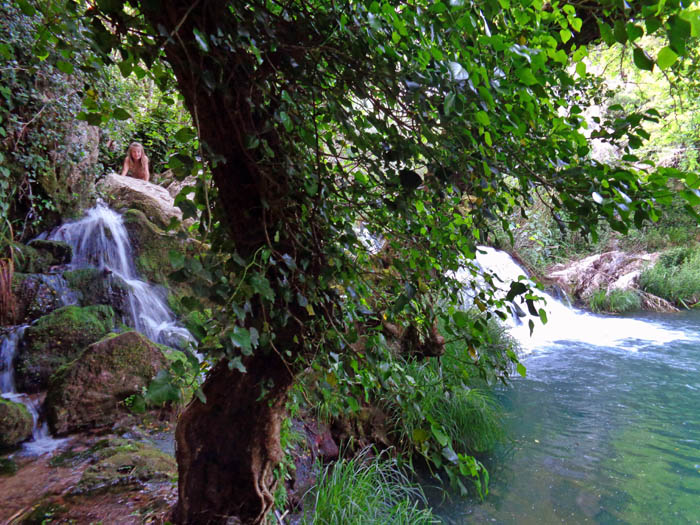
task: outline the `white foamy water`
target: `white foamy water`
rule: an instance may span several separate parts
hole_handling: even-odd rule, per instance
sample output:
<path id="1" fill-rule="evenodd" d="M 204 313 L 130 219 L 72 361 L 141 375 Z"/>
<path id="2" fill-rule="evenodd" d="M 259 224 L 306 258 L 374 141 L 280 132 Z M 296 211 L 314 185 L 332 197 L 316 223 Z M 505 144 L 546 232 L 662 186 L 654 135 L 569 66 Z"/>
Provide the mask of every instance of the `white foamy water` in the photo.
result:
<path id="1" fill-rule="evenodd" d="M 46 421 L 41 418 L 41 399 L 36 396 L 31 396 L 17 392 L 15 386 L 13 362 L 27 326 L 27 324 L 10 330 L 10 332 L 0 339 L 0 390 L 2 397 L 11 401 L 24 404 L 33 418 L 32 440 L 23 444 L 22 452 L 32 455 L 41 455 L 52 451 L 68 440 L 65 439 L 56 439 L 52 438 Z"/>
<path id="2" fill-rule="evenodd" d="M 572 341 L 598 346 L 613 347 L 628 351 L 636 351 L 650 344 L 656 344 L 689 339 L 688 333 L 680 330 L 667 328 L 660 322 L 619 317 L 601 316 L 573 308 L 545 292 L 537 290 L 536 295 L 543 297 L 547 303 L 537 302 L 535 307 L 545 309 L 548 321 L 544 326 L 538 318 L 527 314 L 517 322 L 514 317 L 511 321 L 510 333 L 519 341 L 524 354 L 531 353 L 535 350 Z M 503 282 L 497 283 L 504 297 L 512 281 L 522 280 L 526 273 L 507 253 L 488 247 L 479 247 L 476 260 L 480 267 L 498 275 Z M 534 321 L 535 327 L 531 336 L 528 325 L 529 318 Z M 527 312 L 526 305 L 521 304 L 522 312 Z M 521 300 L 517 297 L 516 304 Z"/>
<path id="3" fill-rule="evenodd" d="M 95 207 L 87 211 L 85 217 L 77 221 L 66 223 L 51 232 L 46 238 L 66 242 L 72 246 L 73 252 L 71 267 L 77 269 L 94 267 L 106 272 L 110 272 L 124 280 L 128 287 L 128 300 L 130 311 L 130 319 L 124 320 L 131 326 L 155 342 L 177 347 L 188 341 L 192 341 L 192 335 L 183 327 L 178 325 L 165 300 L 165 292 L 139 278 L 136 270 L 130 241 L 121 215 L 107 207 L 102 203 L 98 203 Z"/>

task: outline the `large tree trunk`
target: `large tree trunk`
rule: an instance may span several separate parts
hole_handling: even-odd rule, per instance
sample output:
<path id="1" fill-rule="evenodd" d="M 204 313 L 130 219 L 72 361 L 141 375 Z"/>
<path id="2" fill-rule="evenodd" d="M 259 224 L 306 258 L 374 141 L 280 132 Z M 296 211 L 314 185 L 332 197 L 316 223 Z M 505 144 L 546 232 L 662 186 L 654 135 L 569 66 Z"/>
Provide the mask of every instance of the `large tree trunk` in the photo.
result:
<path id="1" fill-rule="evenodd" d="M 231 523 L 260 523 L 272 506 L 275 483 L 272 469 L 284 457 L 279 442 L 280 425 L 284 415 L 284 402 L 292 377 L 278 358 L 248 360 L 246 374 L 230 369 L 225 361 L 217 364 L 209 375 L 203 389 L 207 399 L 207 404 L 195 399 L 188 406 L 178 422 L 176 436 L 179 477 L 179 497 L 174 516 L 177 522 L 190 524 Z M 275 380 L 273 389 L 261 399 L 261 382 L 268 379 Z"/>
<path id="2" fill-rule="evenodd" d="M 194 40 L 195 31 L 205 35 L 227 34 L 237 38 L 240 24 L 257 24 L 255 14 L 243 4 L 237 9 L 232 3 L 221 0 L 149 2 L 142 1 L 143 12 L 151 25 L 170 37 L 165 44 L 165 51 L 206 148 L 219 158 L 211 168 L 219 196 L 219 208 L 228 226 L 235 249 L 244 258 L 253 256 L 262 246 L 269 246 L 271 235 L 267 229 L 295 222 L 298 210 L 294 202 L 290 202 L 287 179 L 277 176 L 276 169 L 259 161 L 265 156 L 248 142 L 253 136 L 277 152 L 275 160 L 283 164 L 284 156 L 270 123 L 274 110 L 270 95 L 261 95 L 257 82 L 276 71 L 274 67 L 259 66 L 254 55 L 243 49 L 232 50 L 224 45 L 206 50 Z M 229 369 L 227 360 L 220 361 L 210 373 L 203 386 L 206 403 L 195 400 L 188 406 L 178 422 L 176 435 L 179 476 L 179 498 L 175 512 L 176 522 L 188 524 L 231 523 L 260 524 L 272 506 L 274 485 L 273 468 L 282 458 L 279 433 L 287 393 L 294 376 L 276 350 L 261 347 L 243 361 L 247 373 Z M 285 327 L 275 327 L 275 348 L 298 356 L 305 311 L 301 310 Z M 282 239 L 273 247 L 281 253 L 296 253 Z M 261 318 L 261 306 L 252 305 L 253 324 Z M 286 278 L 269 273 L 268 277 L 273 286 Z M 284 304 L 275 304 L 272 308 L 289 308 Z M 251 20 L 236 19 L 239 14 Z M 255 70 L 257 79 L 250 77 Z"/>

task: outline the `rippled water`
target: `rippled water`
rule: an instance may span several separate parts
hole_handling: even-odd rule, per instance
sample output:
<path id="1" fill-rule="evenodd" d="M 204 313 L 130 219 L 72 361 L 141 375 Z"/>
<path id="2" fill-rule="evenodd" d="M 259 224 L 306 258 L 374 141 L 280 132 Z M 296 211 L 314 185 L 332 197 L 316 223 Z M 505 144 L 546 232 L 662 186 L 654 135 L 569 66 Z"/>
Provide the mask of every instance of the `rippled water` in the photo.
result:
<path id="1" fill-rule="evenodd" d="M 528 374 L 498 394 L 510 415 L 509 430 L 514 441 L 490 458 L 491 493 L 483 504 L 473 501 L 453 501 L 444 505 L 440 511 L 448 523 L 492 523 L 515 524 L 593 523 L 663 524 L 700 523 L 700 312 L 644 316 L 633 319 L 607 318 L 572 312 L 581 317 L 581 325 L 545 326 L 540 342 L 529 345 L 529 354 L 523 358 Z"/>

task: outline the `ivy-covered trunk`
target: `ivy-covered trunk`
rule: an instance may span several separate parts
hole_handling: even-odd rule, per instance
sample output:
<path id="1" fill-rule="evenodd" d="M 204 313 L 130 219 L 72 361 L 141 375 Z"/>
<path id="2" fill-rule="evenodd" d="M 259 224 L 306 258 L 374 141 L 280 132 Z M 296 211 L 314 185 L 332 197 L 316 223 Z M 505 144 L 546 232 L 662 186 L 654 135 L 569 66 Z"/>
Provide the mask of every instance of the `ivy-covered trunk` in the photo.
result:
<path id="1" fill-rule="evenodd" d="M 195 399 L 188 406 L 178 422 L 176 436 L 179 479 L 179 497 L 174 517 L 178 523 L 193 524 L 227 523 L 232 517 L 234 523 L 251 524 L 261 523 L 274 502 L 275 480 L 273 474 L 274 466 L 283 458 L 278 435 L 284 414 L 284 401 L 292 378 L 280 360 L 262 357 L 246 361 L 247 373 L 229 369 L 227 362 L 222 361 L 212 370 L 203 388 L 207 403 Z M 272 389 L 261 398 L 260 385 L 271 379 L 274 383 Z"/>
<path id="2" fill-rule="evenodd" d="M 264 142 L 267 152 L 280 153 L 275 134 L 270 132 L 270 115 L 274 114 L 271 102 L 262 95 L 250 73 L 258 67 L 254 54 L 222 48 L 208 49 L 194 40 L 193 35 L 236 34 L 235 19 L 231 14 L 232 6 L 222 1 L 193 3 L 189 0 L 172 0 L 151 11 L 143 2 L 145 14 L 151 24 L 171 35 L 164 48 L 206 150 L 214 154 L 212 173 L 218 194 L 222 222 L 228 226 L 229 239 L 238 256 L 249 262 L 263 247 L 290 253 L 279 238 L 271 245 L 276 226 L 294 222 L 298 207 L 288 199 L 289 191 L 284 177 L 277 177 L 264 161 L 265 155 L 258 145 Z M 178 421 L 176 433 L 179 480 L 179 497 L 174 516 L 178 523 L 191 524 L 231 523 L 260 524 L 272 506 L 275 484 L 273 469 L 282 458 L 279 433 L 287 392 L 293 381 L 293 374 L 281 357 L 280 351 L 291 357 L 299 354 L 304 311 L 292 316 L 296 322 L 274 327 L 274 342 L 263 344 L 234 367 L 227 357 L 220 361 L 209 374 L 202 388 L 207 403 L 194 399 Z M 268 323 L 270 310 L 286 310 L 277 287 L 287 280 L 270 270 L 266 278 L 270 284 L 267 307 L 260 301 L 250 305 L 244 321 L 231 319 L 231 325 L 244 330 L 253 325 L 259 330 Z M 260 77 L 274 72 L 257 69 Z"/>

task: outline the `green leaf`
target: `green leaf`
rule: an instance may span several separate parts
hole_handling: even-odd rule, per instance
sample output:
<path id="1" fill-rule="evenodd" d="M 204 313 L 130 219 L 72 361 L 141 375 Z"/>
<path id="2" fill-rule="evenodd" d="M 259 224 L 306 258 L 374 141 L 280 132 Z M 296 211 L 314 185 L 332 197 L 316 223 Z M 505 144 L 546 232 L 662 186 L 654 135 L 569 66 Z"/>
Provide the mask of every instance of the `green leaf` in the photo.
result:
<path id="1" fill-rule="evenodd" d="M 118 107 L 113 109 L 112 115 L 115 119 L 122 120 L 127 120 L 131 118 L 131 115 L 125 110 L 122 108 Z"/>
<path id="2" fill-rule="evenodd" d="M 431 430 L 433 435 L 437 440 L 441 446 L 445 446 L 449 443 L 449 439 L 442 429 L 441 429 L 436 425 L 431 425 Z"/>
<path id="3" fill-rule="evenodd" d="M 399 173 L 399 177 L 400 183 L 402 187 L 409 190 L 413 190 L 419 187 L 422 182 L 422 179 L 418 173 L 412 170 L 402 169 Z"/>
<path id="4" fill-rule="evenodd" d="M 506 296 L 506 300 L 511 301 L 517 296 L 527 292 L 527 286 L 519 281 L 511 282 L 510 289 Z"/>
<path id="5" fill-rule="evenodd" d="M 74 70 L 74 69 L 73 65 L 69 63 L 64 61 L 58 60 L 56 64 L 57 68 L 64 73 L 68 74 L 72 74 Z"/>
<path id="6" fill-rule="evenodd" d="M 625 24 L 622 20 L 617 20 L 614 24 L 613 30 L 613 34 L 615 39 L 618 43 L 625 44 L 628 37 Z"/>
<path id="7" fill-rule="evenodd" d="M 254 273 L 250 278 L 250 283 L 256 293 L 260 294 L 263 298 L 269 301 L 273 301 L 275 297 L 274 291 L 273 291 L 267 278 L 263 275 L 259 273 Z"/>
<path id="8" fill-rule="evenodd" d="M 230 336 L 230 340 L 236 347 L 240 348 L 244 355 L 252 355 L 253 350 L 250 331 L 247 329 L 238 325 L 235 325 L 233 331 Z"/>
<path id="9" fill-rule="evenodd" d="M 526 368 L 523 364 L 519 362 L 517 365 L 517 371 L 523 378 L 526 377 Z"/>
<path id="10" fill-rule="evenodd" d="M 681 55 L 685 54 L 685 47 L 687 39 L 690 37 L 692 29 L 691 23 L 677 16 L 672 16 L 668 22 L 670 26 L 668 33 L 670 44 L 674 51 Z"/>
<path id="11" fill-rule="evenodd" d="M 280 111 L 279 116 L 280 120 L 285 128 L 286 131 L 288 132 L 292 131 L 293 127 L 293 123 L 291 119 L 288 114 L 284 111 Z"/>
<path id="12" fill-rule="evenodd" d="M 639 69 L 651 71 L 653 70 L 654 63 L 648 56 L 645 51 L 640 48 L 636 47 L 633 52 L 633 59 L 635 64 Z"/>
<path id="13" fill-rule="evenodd" d="M 488 114 L 484 111 L 478 111 L 475 115 L 475 120 L 480 124 L 485 127 L 489 127 L 491 123 Z"/>
<path id="14" fill-rule="evenodd" d="M 175 133 L 174 138 L 177 142 L 182 143 L 186 143 L 196 137 L 196 132 L 190 127 L 182 127 Z"/>
<path id="15" fill-rule="evenodd" d="M 170 376 L 165 370 L 161 370 L 151 382 L 148 387 L 146 397 L 152 403 L 158 405 L 162 405 L 169 401 L 177 402 L 180 399 L 179 390 L 172 384 Z"/>
<path id="16" fill-rule="evenodd" d="M 426 441 L 430 436 L 428 432 L 424 429 L 422 428 L 416 428 L 413 430 L 412 437 L 414 442 L 420 445 L 422 443 Z"/>
<path id="17" fill-rule="evenodd" d="M 533 85 L 537 83 L 537 79 L 529 68 L 521 68 L 516 71 L 517 76 L 525 85 L 529 86 Z"/>
<path id="18" fill-rule="evenodd" d="M 210 52 L 209 51 L 209 45 L 207 37 L 197 28 L 193 28 L 193 34 L 196 42 L 202 51 L 206 53 Z"/>
<path id="19" fill-rule="evenodd" d="M 247 371 L 246 367 L 244 365 L 240 356 L 235 357 L 229 361 L 228 365 L 230 370 L 236 369 L 241 373 L 246 373 Z"/>
<path id="20" fill-rule="evenodd" d="M 444 106 L 444 110 L 445 116 L 449 116 L 455 104 L 455 99 L 456 95 L 452 92 L 451 92 L 445 97 Z"/>
<path id="21" fill-rule="evenodd" d="M 561 29 L 559 33 L 562 43 L 566 44 L 572 37 L 572 32 L 567 29 Z"/>
<path id="22" fill-rule="evenodd" d="M 660 69 L 666 69 L 675 63 L 678 57 L 678 56 L 670 47 L 666 46 L 659 51 L 657 58 L 657 63 Z"/>
<path id="23" fill-rule="evenodd" d="M 457 327 L 462 329 L 468 326 L 469 320 L 469 315 L 463 311 L 459 310 L 454 313 L 452 317 L 454 322 Z"/>
<path id="24" fill-rule="evenodd" d="M 629 42 L 633 42 L 638 39 L 642 37 L 643 33 L 643 29 L 636 25 L 631 23 L 627 23 L 625 27 L 628 37 Z"/>
<path id="25" fill-rule="evenodd" d="M 578 62 L 576 65 L 576 70 L 577 74 L 581 77 L 585 77 L 586 76 L 587 68 L 585 62 Z"/>
<path id="26" fill-rule="evenodd" d="M 615 38 L 612 30 L 609 25 L 601 21 L 598 21 L 598 24 L 601 35 L 601 37 L 605 43 L 609 46 L 615 43 Z"/>
<path id="27" fill-rule="evenodd" d="M 18 6 L 22 12 L 23 13 L 28 16 L 34 16 L 36 13 L 36 9 L 25 0 L 16 0 L 16 2 Z"/>

